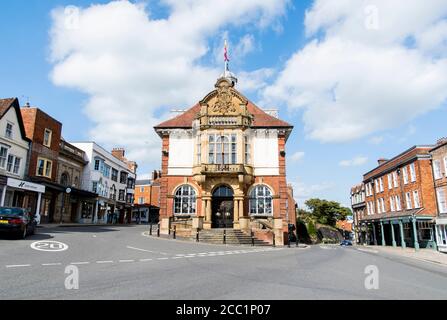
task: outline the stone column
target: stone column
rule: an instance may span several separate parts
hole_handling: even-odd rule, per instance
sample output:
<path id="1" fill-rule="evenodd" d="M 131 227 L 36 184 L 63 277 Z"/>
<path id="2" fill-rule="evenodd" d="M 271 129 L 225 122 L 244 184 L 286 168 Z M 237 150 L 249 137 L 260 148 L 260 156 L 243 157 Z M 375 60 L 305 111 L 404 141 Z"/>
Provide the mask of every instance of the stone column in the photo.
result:
<path id="1" fill-rule="evenodd" d="M 235 199 L 234 202 L 234 222 L 237 223 L 239 222 L 239 201 L 240 201 L 239 199 Z"/>
<path id="2" fill-rule="evenodd" d="M 205 219 L 206 215 L 206 200 L 202 199 L 201 202 L 201 217 L 204 217 Z"/>
<path id="3" fill-rule="evenodd" d="M 381 220 L 380 224 L 381 230 L 381 236 L 382 244 L 380 245 L 384 246 L 386 245 L 385 241 L 385 237 L 384 232 L 383 222 Z"/>
<path id="4" fill-rule="evenodd" d="M 403 249 L 407 247 L 406 246 L 404 235 L 403 226 L 402 220 L 399 220 L 399 226 L 401 238 L 401 246 Z"/>
<path id="5" fill-rule="evenodd" d="M 245 215 L 244 212 L 244 200 L 243 198 L 239 200 L 239 217 L 245 217 L 249 215 Z"/>
<path id="6" fill-rule="evenodd" d="M 413 229 L 414 241 L 414 246 L 415 250 L 419 250 L 419 246 L 417 230 L 416 225 L 416 219 L 415 216 L 412 220 Z"/>
<path id="7" fill-rule="evenodd" d="M 211 198 L 204 198 L 203 201 L 205 204 L 205 221 L 203 224 L 203 228 L 206 229 L 211 229 L 212 225 L 212 213 L 211 202 Z"/>
<path id="8" fill-rule="evenodd" d="M 390 222 L 391 229 L 392 241 L 392 246 L 395 247 L 397 246 L 395 239 L 394 226 L 391 220 Z"/>

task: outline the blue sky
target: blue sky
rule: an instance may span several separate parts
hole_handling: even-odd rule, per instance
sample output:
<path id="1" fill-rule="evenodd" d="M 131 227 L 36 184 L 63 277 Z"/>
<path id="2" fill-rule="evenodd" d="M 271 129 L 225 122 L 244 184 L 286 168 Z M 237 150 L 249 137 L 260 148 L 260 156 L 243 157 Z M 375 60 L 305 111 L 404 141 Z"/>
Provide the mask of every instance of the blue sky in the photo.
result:
<path id="1" fill-rule="evenodd" d="M 23 105 L 29 99 L 33 106 L 38 106 L 63 123 L 63 135 L 68 141 L 95 140 L 109 149 L 115 145 L 127 147 L 140 164 L 140 174 L 146 174 L 159 166 L 158 138 L 150 127 L 168 116 L 170 108 L 186 108 L 210 91 L 223 66 L 221 56 L 222 39 L 227 36 L 230 42 L 232 71 L 240 78 L 239 89 L 249 98 L 264 108 L 279 107 L 280 117 L 294 125 L 295 129 L 288 143 L 288 180 L 295 185 L 295 195 L 301 204 L 306 198 L 319 197 L 336 200 L 349 205 L 349 187 L 361 181 L 362 174 L 374 168 L 379 157 L 389 158 L 416 144 L 431 144 L 447 134 L 445 130 L 446 108 L 446 5 L 436 0 L 431 1 L 433 10 L 422 10 L 415 5 L 396 0 L 396 8 L 389 8 L 384 1 L 372 1 L 374 9 L 353 0 L 351 7 L 337 7 L 330 1 L 301 1 L 261 1 L 236 10 L 222 4 L 221 12 L 210 12 L 198 26 L 187 13 L 193 14 L 207 2 L 190 0 L 187 7 L 168 1 L 153 1 L 139 2 L 112 4 L 108 1 L 15 0 L 0 3 L 0 97 L 18 97 Z M 65 6 L 76 5 L 80 11 L 82 28 L 68 31 L 60 28 Z M 115 29 L 112 22 L 116 17 L 132 23 L 132 27 Z M 371 28 L 361 26 L 354 32 L 352 27 L 361 15 Z M 136 66 L 148 71 L 146 75 L 127 70 Z M 404 16 L 398 17 L 392 11 L 407 10 Z M 170 54 L 173 67 L 162 57 Z M 143 142 L 135 140 L 142 135 L 149 137 Z M 126 132 L 121 139 L 114 136 L 117 132 Z M 404 22 L 408 19 L 415 22 L 410 27 Z M 96 27 L 109 23 L 107 30 Z M 165 66 L 166 71 L 158 70 L 157 65 Z M 111 59 L 104 61 L 103 52 Z M 254 87 L 246 86 L 253 79 Z M 182 26 L 192 27 L 186 32 Z M 408 47 L 408 38 L 414 39 Z M 73 58 L 83 57 L 74 63 Z M 122 42 L 129 51 L 123 50 Z"/>

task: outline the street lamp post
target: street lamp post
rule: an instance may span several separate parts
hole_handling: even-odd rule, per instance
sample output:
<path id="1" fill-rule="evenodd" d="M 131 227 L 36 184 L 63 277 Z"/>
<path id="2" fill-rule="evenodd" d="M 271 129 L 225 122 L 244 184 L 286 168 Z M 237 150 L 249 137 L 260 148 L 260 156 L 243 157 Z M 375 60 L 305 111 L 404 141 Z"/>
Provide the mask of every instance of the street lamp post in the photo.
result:
<path id="1" fill-rule="evenodd" d="M 63 214 L 65 210 L 65 198 L 66 194 L 70 194 L 72 190 L 71 188 L 67 187 L 64 192 L 62 196 L 63 196 L 62 199 L 62 206 L 60 216 L 60 224 L 64 223 L 63 222 Z"/>

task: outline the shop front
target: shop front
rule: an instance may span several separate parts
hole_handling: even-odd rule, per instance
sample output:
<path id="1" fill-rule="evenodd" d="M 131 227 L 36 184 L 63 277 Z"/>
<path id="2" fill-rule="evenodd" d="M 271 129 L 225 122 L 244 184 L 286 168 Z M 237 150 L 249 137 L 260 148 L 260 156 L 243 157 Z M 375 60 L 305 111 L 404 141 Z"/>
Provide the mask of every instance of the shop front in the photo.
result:
<path id="1" fill-rule="evenodd" d="M 0 182 L 0 185 L 5 182 L 5 178 L 6 178 L 6 184 L 2 185 L 0 207 L 12 207 L 25 208 L 29 209 L 31 213 L 35 214 L 36 218 L 39 223 L 44 222 L 41 209 L 42 204 L 42 195 L 45 194 L 46 189 L 43 185 L 22 180 L 15 179 L 9 177 L 3 177 Z"/>

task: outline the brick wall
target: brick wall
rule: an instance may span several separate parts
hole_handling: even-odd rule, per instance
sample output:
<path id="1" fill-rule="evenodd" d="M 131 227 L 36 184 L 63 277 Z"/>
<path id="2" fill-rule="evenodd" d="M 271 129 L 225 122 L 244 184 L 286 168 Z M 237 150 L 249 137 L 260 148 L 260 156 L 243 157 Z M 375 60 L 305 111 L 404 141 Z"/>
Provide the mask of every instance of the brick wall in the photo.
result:
<path id="1" fill-rule="evenodd" d="M 62 125 L 61 123 L 37 108 L 26 108 L 21 108 L 21 113 L 24 121 L 24 125 L 27 137 L 32 140 L 32 146 L 30 160 L 28 167 L 28 172 L 29 176 L 36 176 L 37 161 L 39 157 L 42 157 L 52 161 L 52 167 L 51 180 L 56 182 L 57 178 L 58 159 L 59 151 L 59 146 L 61 138 Z M 45 128 L 52 131 L 51 146 L 47 147 L 43 145 Z"/>

